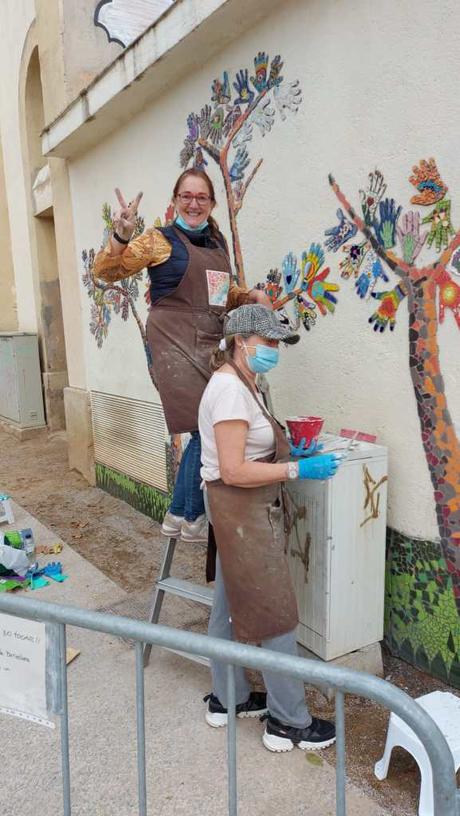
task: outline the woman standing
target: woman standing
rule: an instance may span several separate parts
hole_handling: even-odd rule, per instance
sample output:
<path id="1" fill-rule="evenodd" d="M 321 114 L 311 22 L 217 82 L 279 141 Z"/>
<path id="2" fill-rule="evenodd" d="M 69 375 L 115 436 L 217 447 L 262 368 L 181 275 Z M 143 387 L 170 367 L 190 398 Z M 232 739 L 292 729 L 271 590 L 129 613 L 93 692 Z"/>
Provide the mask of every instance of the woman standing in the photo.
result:
<path id="1" fill-rule="evenodd" d="M 282 483 L 289 479 L 328 479 L 335 473 L 339 460 L 332 454 L 308 455 L 315 451 L 290 448 L 284 429 L 265 408 L 256 384 L 256 374 L 266 372 L 278 364 L 279 342 L 294 341 L 291 330 L 281 325 L 273 312 L 261 305 L 245 305 L 231 312 L 225 327 L 225 336 L 211 362 L 215 371 L 204 392 L 199 411 L 199 427 L 202 440 L 202 476 L 206 484 L 206 498 L 217 544 L 216 579 L 214 598 L 208 632 L 212 636 L 256 643 L 280 653 L 297 654 L 296 629 L 298 621 L 297 606 L 288 569 Z M 235 667 L 237 716 L 252 717 L 262 714 L 267 721 L 262 743 L 271 751 L 289 751 L 295 746 L 309 751 L 331 745 L 335 739 L 335 728 L 332 723 L 312 717 L 306 707 L 304 685 L 300 680 L 270 673 L 263 675 L 268 694 L 251 692 L 244 669 Z M 212 662 L 212 693 L 205 698 L 208 704 L 206 719 L 209 725 L 216 727 L 227 724 L 226 693 L 226 664 Z M 290 453 L 304 458 L 288 462 Z"/>
<path id="2" fill-rule="evenodd" d="M 247 302 L 268 302 L 267 296 L 259 290 L 248 291 L 234 285 L 226 242 L 211 214 L 216 204 L 213 183 L 205 172 L 192 169 L 183 172 L 176 181 L 172 199 L 177 214 L 173 224 L 163 228 L 152 227 L 131 241 L 136 224 L 137 210 L 143 193 L 138 194 L 134 201 L 127 204 L 120 191 L 115 190 L 121 209 L 113 215 L 114 232 L 106 247 L 95 256 L 94 275 L 104 281 L 113 282 L 134 274 L 147 267 L 150 278 L 151 309 L 147 321 L 147 334 L 152 360 L 153 377 L 161 398 L 168 430 L 170 434 L 191 433 L 191 438 L 182 458 L 174 490 L 172 502 L 163 522 L 162 532 L 168 536 L 181 536 L 184 541 L 193 542 L 207 541 L 207 523 L 200 484 L 201 445 L 198 430 L 198 408 L 201 397 L 210 375 L 209 360 L 211 351 L 222 336 L 222 321 L 226 310 Z"/>

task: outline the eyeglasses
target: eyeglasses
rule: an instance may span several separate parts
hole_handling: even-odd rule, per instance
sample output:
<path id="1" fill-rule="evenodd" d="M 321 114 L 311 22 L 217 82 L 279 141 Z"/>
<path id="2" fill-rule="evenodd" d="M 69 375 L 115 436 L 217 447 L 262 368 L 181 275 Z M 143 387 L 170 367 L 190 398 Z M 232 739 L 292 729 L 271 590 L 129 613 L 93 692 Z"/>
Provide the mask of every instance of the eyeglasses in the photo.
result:
<path id="1" fill-rule="evenodd" d="M 176 197 L 180 199 L 184 204 L 189 204 L 195 199 L 198 204 L 203 205 L 207 205 L 211 200 L 211 196 L 204 194 L 200 194 L 194 195 L 188 192 L 183 193 L 178 193 Z"/>

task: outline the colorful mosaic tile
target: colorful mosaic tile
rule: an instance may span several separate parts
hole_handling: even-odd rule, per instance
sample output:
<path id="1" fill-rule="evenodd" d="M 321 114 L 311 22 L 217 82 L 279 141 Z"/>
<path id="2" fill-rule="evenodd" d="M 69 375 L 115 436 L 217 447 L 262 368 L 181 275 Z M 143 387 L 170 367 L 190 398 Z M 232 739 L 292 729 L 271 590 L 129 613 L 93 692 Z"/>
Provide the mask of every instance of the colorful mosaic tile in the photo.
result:
<path id="1" fill-rule="evenodd" d="M 411 210 L 400 218 L 401 210 L 392 198 L 382 198 L 385 185 L 380 171 L 369 175 L 370 202 L 375 211 L 370 214 L 366 192 L 360 191 L 364 220 L 360 218 L 330 174 L 329 181 L 341 207 L 340 213 L 346 212 L 352 225 L 383 263 L 386 269 L 397 277 L 397 285 L 391 290 L 371 290 L 381 281 L 370 282 L 361 275 L 354 283 L 359 295 L 365 300 L 368 292 L 380 304 L 368 320 L 376 332 L 395 329 L 397 311 L 401 303 L 407 303 L 409 321 L 408 343 L 408 362 L 419 419 L 421 439 L 433 489 L 433 496 L 439 531 L 440 548 L 449 576 L 449 585 L 460 616 L 460 442 L 448 408 L 437 338 L 438 326 L 445 319 L 448 310 L 460 329 L 460 287 L 452 276 L 452 265 L 457 263 L 456 252 L 460 246 L 460 231 L 454 232 L 451 220 L 451 202 L 444 198 L 447 188 L 440 179 L 434 159 L 414 167 L 411 180 L 421 195 L 411 202 L 435 206 L 423 220 L 418 212 Z M 343 247 L 345 259 L 339 266 L 343 277 L 350 278 L 355 272 L 355 256 L 359 257 L 361 245 L 354 240 Z M 425 247 L 441 254 L 429 264 L 419 266 L 414 264 Z M 421 233 L 420 224 L 431 224 L 428 233 Z M 399 241 L 403 257 L 396 255 L 396 236 Z M 335 246 L 324 245 L 335 251 Z"/>
<path id="2" fill-rule="evenodd" d="M 235 268 L 238 285 L 245 286 L 243 256 L 237 219 L 242 208 L 246 194 L 262 164 L 262 159 L 253 160 L 250 154 L 251 143 L 255 132 L 259 131 L 263 137 L 272 130 L 277 110 L 281 121 L 287 120 L 286 112 L 296 113 L 302 101 L 302 94 L 298 80 L 288 82 L 282 73 L 284 63 L 280 55 L 276 55 L 271 59 L 265 51 L 259 51 L 253 61 L 254 68 L 241 67 L 231 79 L 227 70 L 211 82 L 211 104 L 204 104 L 199 114 L 192 112 L 186 118 L 187 130 L 180 153 L 180 163 L 183 168 L 191 165 L 202 170 L 206 163 L 205 154 L 215 162 L 223 179 L 229 214 Z"/>
<path id="3" fill-rule="evenodd" d="M 411 539 L 396 531 L 388 529 L 387 542 L 386 596 L 385 605 L 385 639 L 392 653 L 445 681 L 456 688 L 460 688 L 460 618 L 458 614 L 452 589 L 452 577 L 449 572 L 439 544 L 435 542 Z"/>

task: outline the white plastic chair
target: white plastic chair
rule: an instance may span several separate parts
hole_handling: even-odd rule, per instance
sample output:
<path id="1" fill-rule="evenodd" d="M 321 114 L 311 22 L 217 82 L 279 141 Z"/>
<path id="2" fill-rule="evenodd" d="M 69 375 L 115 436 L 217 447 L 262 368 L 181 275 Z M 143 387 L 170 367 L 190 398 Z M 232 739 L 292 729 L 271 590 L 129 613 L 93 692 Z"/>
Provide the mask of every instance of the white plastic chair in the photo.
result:
<path id="1" fill-rule="evenodd" d="M 14 517 L 9 495 L 0 493 L 0 523 L 6 522 L 10 524 L 14 524 Z"/>
<path id="2" fill-rule="evenodd" d="M 386 778 L 393 748 L 397 746 L 404 748 L 414 757 L 419 767 L 421 775 L 421 783 L 418 816 L 433 816 L 434 809 L 433 782 L 431 766 L 426 749 L 410 727 L 396 715 L 392 713 L 390 717 L 385 748 L 383 756 L 375 765 L 374 771 L 377 778 L 381 780 Z M 444 736 L 453 756 L 456 772 L 460 766 L 460 698 L 448 692 L 436 691 L 418 698 L 415 700 L 427 712 L 436 723 Z"/>

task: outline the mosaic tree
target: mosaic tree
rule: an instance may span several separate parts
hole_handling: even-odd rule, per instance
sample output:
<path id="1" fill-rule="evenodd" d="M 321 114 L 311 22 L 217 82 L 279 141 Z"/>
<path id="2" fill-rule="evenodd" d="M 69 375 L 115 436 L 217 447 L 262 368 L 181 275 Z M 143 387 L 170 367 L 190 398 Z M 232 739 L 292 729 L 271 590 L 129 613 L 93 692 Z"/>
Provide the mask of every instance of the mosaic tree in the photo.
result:
<path id="1" fill-rule="evenodd" d="M 339 265 L 342 278 L 354 278 L 357 295 L 363 299 L 373 299 L 376 309 L 368 318 L 376 333 L 394 329 L 398 309 L 403 301 L 407 301 L 409 316 L 409 363 L 420 423 L 422 442 L 433 488 L 441 547 L 450 574 L 457 607 L 460 612 L 460 445 L 448 408 L 437 340 L 438 327 L 449 310 L 460 330 L 460 285 L 454 280 L 460 271 L 460 231 L 454 232 L 451 221 L 451 202 L 446 198 L 447 188 L 441 179 L 435 161 L 431 159 L 415 166 L 409 180 L 418 191 L 411 199 L 411 204 L 433 208 L 424 218 L 416 209 L 404 213 L 392 198 L 385 197 L 386 185 L 381 171 L 370 173 L 367 189 L 361 191 L 362 218 L 354 209 L 331 175 L 329 181 L 343 209 L 337 210 L 338 224 L 326 232 L 326 246 L 334 252 L 343 251 L 344 257 Z M 422 265 L 417 260 L 423 249 L 434 246 L 439 255 L 435 261 Z M 393 288 L 375 292 L 376 285 L 390 280 L 388 272 L 397 278 Z M 359 230 L 363 240 L 358 243 L 355 237 Z M 426 231 L 422 231 L 422 224 L 430 225 Z M 396 254 L 399 243 L 401 255 Z"/>
<path id="2" fill-rule="evenodd" d="M 188 131 L 180 154 L 180 165 L 185 168 L 191 163 L 196 169 L 206 169 L 209 156 L 217 165 L 223 177 L 231 228 L 234 260 L 238 283 L 245 286 L 243 256 L 238 227 L 238 219 L 248 190 L 263 162 L 262 157 L 253 162 L 249 154 L 250 145 L 256 128 L 263 137 L 272 129 L 277 108 L 282 121 L 286 121 L 286 111 L 297 112 L 302 99 L 299 81 L 287 82 L 281 74 L 283 63 L 278 54 L 270 62 L 267 54 L 261 50 L 254 59 L 254 75 L 249 77 L 249 69 L 240 69 L 231 84 L 228 72 L 224 70 L 222 78 L 214 79 L 211 85 L 211 103 L 202 107 L 199 114 L 191 113 L 187 118 Z M 323 316 L 334 311 L 339 286 L 326 280 L 330 270 L 323 267 L 324 253 L 319 243 L 312 243 L 309 249 L 302 252 L 299 264 L 293 252 L 286 253 L 280 268 L 271 269 L 266 280 L 256 285 L 267 292 L 275 309 L 284 311 L 289 302 L 293 305 L 295 324 L 302 322 L 307 331 L 314 326 L 319 312 Z"/>
<path id="3" fill-rule="evenodd" d="M 237 222 L 248 188 L 253 181 L 263 162 L 262 157 L 253 163 L 248 151 L 256 128 L 263 137 L 272 129 L 277 108 L 282 121 L 286 120 L 286 111 L 297 112 L 302 99 L 298 80 L 287 82 L 281 74 L 283 63 L 280 56 L 276 55 L 269 64 L 269 55 L 260 51 L 254 60 L 254 75 L 250 77 L 248 68 L 239 70 L 231 84 L 228 72 L 224 70 L 222 79 L 214 79 L 211 85 L 211 104 L 204 105 L 198 113 L 190 113 L 187 119 L 188 130 L 180 156 L 181 166 L 185 168 L 191 163 L 198 169 L 205 169 L 208 163 L 206 156 L 210 157 L 217 165 L 222 175 L 227 201 L 232 237 L 234 260 L 238 284 L 245 286 L 243 258 Z"/>
<path id="4" fill-rule="evenodd" d="M 98 348 L 101 348 L 108 334 L 112 319 L 112 314 L 120 315 L 123 321 L 127 321 L 130 313 L 133 315 L 141 335 L 150 371 L 150 360 L 145 329 L 134 302 L 139 298 L 139 284 L 142 280 L 144 274 L 140 272 L 116 283 L 106 283 L 94 277 L 93 272 L 95 249 L 82 250 L 82 260 L 84 268 L 82 279 L 88 295 L 91 300 L 90 331 L 95 338 Z M 102 208 L 102 216 L 104 224 L 103 245 L 105 245 L 113 231 L 111 207 L 105 202 Z M 138 216 L 134 236 L 140 235 L 144 229 L 144 219 Z"/>

